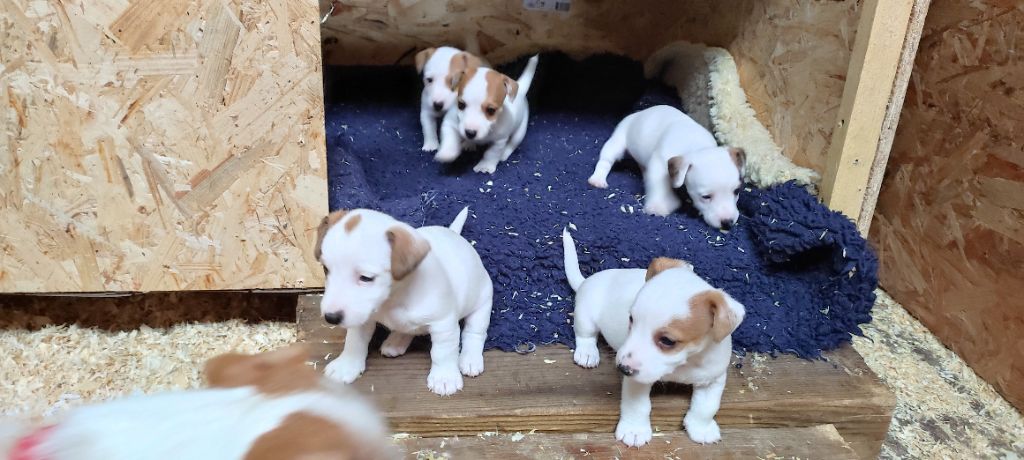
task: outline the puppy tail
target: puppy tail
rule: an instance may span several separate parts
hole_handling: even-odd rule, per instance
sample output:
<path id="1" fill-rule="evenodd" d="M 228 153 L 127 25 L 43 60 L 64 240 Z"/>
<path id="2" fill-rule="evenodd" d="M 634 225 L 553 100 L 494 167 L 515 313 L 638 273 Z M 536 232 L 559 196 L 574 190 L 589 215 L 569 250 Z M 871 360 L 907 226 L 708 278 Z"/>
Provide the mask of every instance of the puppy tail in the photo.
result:
<path id="1" fill-rule="evenodd" d="M 569 233 L 568 228 L 564 228 L 562 235 L 564 255 L 564 265 L 567 278 L 570 285 L 575 292 L 585 280 L 585 278 L 580 270 L 577 252 L 574 241 Z"/>
<path id="2" fill-rule="evenodd" d="M 460 235 L 468 216 L 468 211 L 469 207 L 465 206 L 460 212 L 452 222 L 449 226 L 449 229 Z"/>
<path id="3" fill-rule="evenodd" d="M 526 97 L 532 83 L 536 70 L 539 58 L 538 55 L 534 55 L 529 60 L 523 72 L 517 81 L 518 85 L 518 98 Z"/>

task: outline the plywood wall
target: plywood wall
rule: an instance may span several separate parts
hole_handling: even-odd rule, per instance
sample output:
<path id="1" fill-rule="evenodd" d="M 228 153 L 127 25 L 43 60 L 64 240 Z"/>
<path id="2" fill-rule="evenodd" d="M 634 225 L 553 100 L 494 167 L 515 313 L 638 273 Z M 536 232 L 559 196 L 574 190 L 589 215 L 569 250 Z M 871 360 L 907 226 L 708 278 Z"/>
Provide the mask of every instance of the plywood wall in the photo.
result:
<path id="1" fill-rule="evenodd" d="M 318 6 L 316 0 L 62 0 L 58 1 L 0 0 L 0 179 L 0 292 L 73 292 L 231 289 L 320 286 L 322 273 L 311 253 L 317 223 L 327 208 Z"/>
<path id="2" fill-rule="evenodd" d="M 992 0 L 950 0 L 931 4 L 870 235 L 882 260 L 881 285 L 1020 409 L 1024 409 L 1024 240 L 1024 54 L 1024 9 L 1019 2 Z"/>
<path id="3" fill-rule="evenodd" d="M 754 109 L 787 154 L 799 164 L 822 172 L 841 96 L 856 29 L 858 14 L 858 0 L 745 0 L 722 2 L 715 0 L 642 0 L 629 2 L 609 0 L 574 0 L 568 13 L 524 10 L 522 0 L 425 0 L 379 1 L 339 0 L 324 30 L 324 59 L 329 64 L 411 64 L 411 53 L 421 48 L 443 44 L 477 47 L 493 62 L 500 62 L 540 50 L 561 50 L 576 55 L 608 52 L 626 55 L 641 60 L 671 41 L 685 40 L 728 48 L 737 61 L 743 86 Z"/>

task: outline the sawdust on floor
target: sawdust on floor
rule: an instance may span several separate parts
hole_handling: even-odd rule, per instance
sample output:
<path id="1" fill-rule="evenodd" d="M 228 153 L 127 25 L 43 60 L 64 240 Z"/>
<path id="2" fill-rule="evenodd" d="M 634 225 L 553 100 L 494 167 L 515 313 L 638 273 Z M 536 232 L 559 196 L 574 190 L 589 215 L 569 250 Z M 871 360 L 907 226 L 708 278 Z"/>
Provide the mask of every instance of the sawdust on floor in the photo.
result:
<path id="1" fill-rule="evenodd" d="M 294 318 L 295 295 L 239 293 L 166 293 L 113 299 L 0 296 L 0 345 L 5 350 L 0 365 L 0 407 L 6 415 L 48 416 L 87 402 L 104 400 L 121 395 L 200 386 L 202 362 L 211 357 L 230 350 L 257 352 L 279 347 L 297 340 Z M 854 345 L 865 361 L 898 396 L 893 421 L 882 451 L 882 458 L 1024 458 L 1024 417 L 885 293 L 881 291 L 873 313 L 876 321 L 864 327 L 865 338 L 855 338 Z M 750 391 L 756 391 L 756 377 Z"/>

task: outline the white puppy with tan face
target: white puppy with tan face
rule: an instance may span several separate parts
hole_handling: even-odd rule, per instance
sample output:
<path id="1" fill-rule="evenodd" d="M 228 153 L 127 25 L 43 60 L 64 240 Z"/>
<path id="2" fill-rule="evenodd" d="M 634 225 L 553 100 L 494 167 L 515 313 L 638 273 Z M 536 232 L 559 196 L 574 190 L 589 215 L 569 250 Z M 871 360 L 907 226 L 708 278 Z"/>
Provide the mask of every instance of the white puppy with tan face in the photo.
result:
<path id="1" fill-rule="evenodd" d="M 428 389 L 440 395 L 451 395 L 463 388 L 463 375 L 473 377 L 483 372 L 483 348 L 490 319 L 493 293 L 492 282 L 473 246 L 460 235 L 468 214 L 466 207 L 448 227 L 432 226 L 414 228 L 383 213 L 364 209 L 337 211 L 327 216 L 320 225 L 315 255 L 325 267 L 326 283 L 320 309 L 326 321 L 347 328 L 344 348 L 339 357 L 325 367 L 325 375 L 346 383 L 354 381 L 365 369 L 368 346 L 378 322 L 391 331 L 381 348 L 383 356 L 396 357 L 405 353 L 414 336 L 429 334 L 431 339 L 431 368 L 427 379 Z M 459 321 L 465 319 L 461 334 L 461 355 Z"/>
<path id="2" fill-rule="evenodd" d="M 646 193 L 644 211 L 650 214 L 665 216 L 678 209 L 681 203 L 673 189 L 684 187 L 695 207 L 710 226 L 728 231 L 737 222 L 739 215 L 736 205 L 745 165 L 745 152 L 740 148 L 720 147 L 711 133 L 682 112 L 671 106 L 662 105 L 652 107 L 627 116 L 619 124 L 601 150 L 600 158 L 588 182 L 596 188 L 607 188 L 607 176 L 615 162 L 619 160 L 628 152 L 642 168 Z"/>
<path id="3" fill-rule="evenodd" d="M 481 59 L 472 54 L 453 47 L 426 48 L 415 55 L 415 63 L 417 71 L 423 79 L 424 86 L 421 96 L 421 105 L 420 118 L 424 139 L 422 151 L 434 151 L 438 149 L 438 121 L 454 106 L 457 95 L 457 76 L 470 69 L 486 65 Z"/>
<path id="4" fill-rule="evenodd" d="M 574 319 L 576 342 L 574 361 L 582 367 L 593 368 L 599 364 L 598 332 L 615 351 L 618 369 L 624 374 L 619 422 L 616 429 L 616 437 L 629 446 L 642 446 L 652 438 L 650 389 L 658 381 L 675 382 L 694 385 L 690 407 L 682 422 L 688 435 L 696 443 L 712 443 L 720 440 L 720 429 L 713 417 L 718 411 L 732 352 L 731 335 L 746 315 L 744 307 L 725 292 L 714 288 L 694 273 L 690 265 L 683 261 L 665 258 L 656 258 L 647 269 L 609 269 L 584 278 L 580 270 L 574 242 L 566 229 L 563 234 L 564 261 L 568 281 L 576 293 Z"/>
<path id="5" fill-rule="evenodd" d="M 457 108 L 446 113 L 441 128 L 441 145 L 435 157 L 436 161 L 448 163 L 455 160 L 461 153 L 464 144 L 489 145 L 480 161 L 474 168 L 475 172 L 493 173 L 500 162 L 506 161 L 523 140 L 527 130 L 529 110 L 527 99 L 527 93 L 532 83 L 538 60 L 538 56 L 532 56 L 518 81 L 494 70 L 481 67 L 468 69 L 460 76 L 456 77 L 458 85 Z"/>

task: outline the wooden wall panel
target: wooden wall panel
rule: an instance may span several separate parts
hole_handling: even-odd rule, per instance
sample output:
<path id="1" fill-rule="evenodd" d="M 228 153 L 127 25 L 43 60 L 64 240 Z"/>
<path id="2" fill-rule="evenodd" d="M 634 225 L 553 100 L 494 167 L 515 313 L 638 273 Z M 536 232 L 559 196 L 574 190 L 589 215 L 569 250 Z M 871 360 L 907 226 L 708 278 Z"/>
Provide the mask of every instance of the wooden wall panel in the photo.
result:
<path id="1" fill-rule="evenodd" d="M 1021 410 L 1024 406 L 1024 276 L 1024 131 L 1021 124 L 1024 117 L 1024 10 L 1019 3 L 995 0 L 952 0 L 932 3 L 925 27 L 870 235 L 880 252 L 882 286 Z"/>
<path id="2" fill-rule="evenodd" d="M 725 2 L 714 0 L 643 0 L 626 2 L 610 0 L 574 0 L 568 13 L 524 10 L 522 0 L 429 0 L 379 1 L 339 0 L 324 29 L 324 60 L 331 64 L 411 64 L 412 51 L 441 44 L 476 47 L 493 62 L 500 62 L 539 50 L 558 49 L 578 56 L 609 51 L 642 60 L 669 42 L 684 40 L 727 48 L 735 58 L 748 99 L 787 156 L 800 165 L 823 173 L 833 125 L 836 119 L 857 26 L 858 0 L 741 0 Z M 321 0 L 327 12 L 329 0 Z"/>
<path id="3" fill-rule="evenodd" d="M 324 133 L 318 7 L 316 0 L 60 0 L 56 1 L 0 0 L 0 169 L 0 292 L 92 292 L 313 287 L 322 285 L 322 273 L 311 253 L 317 223 L 327 208 Z"/>

